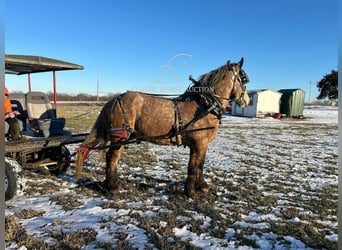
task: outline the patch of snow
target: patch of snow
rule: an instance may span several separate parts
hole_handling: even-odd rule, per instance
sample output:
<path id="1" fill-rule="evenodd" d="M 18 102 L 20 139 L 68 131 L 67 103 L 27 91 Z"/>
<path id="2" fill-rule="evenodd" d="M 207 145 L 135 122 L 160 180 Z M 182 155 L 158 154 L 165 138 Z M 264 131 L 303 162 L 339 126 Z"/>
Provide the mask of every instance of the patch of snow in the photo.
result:
<path id="1" fill-rule="evenodd" d="M 254 242 L 255 246 L 262 249 L 311 249 L 303 241 L 291 235 L 278 235 L 270 231 L 272 223 L 313 223 L 322 226 L 327 233 L 325 239 L 332 242 L 337 242 L 337 216 L 332 215 L 322 220 L 320 214 L 312 208 L 308 207 L 307 203 L 321 200 L 320 193 L 329 187 L 337 191 L 338 180 L 337 175 L 338 138 L 337 134 L 338 118 L 337 108 L 323 107 L 304 107 L 304 119 L 295 120 L 279 119 L 264 119 L 224 116 L 217 138 L 209 145 L 204 170 L 205 179 L 211 184 L 216 195 L 212 210 L 217 212 L 219 219 L 227 222 L 226 228 L 222 228 L 223 234 L 220 238 L 212 233 L 217 219 L 208 214 L 190 209 L 175 217 L 177 224 L 172 229 L 173 235 L 165 239 L 170 244 L 180 241 L 189 241 L 191 245 L 204 249 L 254 249 L 249 245 L 243 245 L 237 237 L 244 232 L 252 232 L 243 237 Z M 62 206 L 57 204 L 51 197 L 70 193 L 78 186 L 72 177 L 67 177 L 58 184 L 60 188 L 55 194 L 29 195 L 24 192 L 6 203 L 5 215 L 11 215 L 23 210 L 41 211 L 42 215 L 29 218 L 23 218 L 19 221 L 27 233 L 45 241 L 55 241 L 46 233 L 55 230 L 73 232 L 87 228 L 97 231 L 96 240 L 83 249 L 95 249 L 96 242 L 110 242 L 114 244 L 118 241 L 117 235 L 123 233 L 131 246 L 136 249 L 155 248 L 154 244 L 150 242 L 150 233 L 143 228 L 136 217 L 156 219 L 164 213 L 173 213 L 172 209 L 162 204 L 173 202 L 167 193 L 161 191 L 145 199 L 136 198 L 129 200 L 122 199 L 113 202 L 125 205 L 120 209 L 100 207 L 108 200 L 100 195 L 95 197 L 79 195 L 80 205 L 69 210 L 64 210 Z M 142 174 L 164 181 L 156 185 L 162 189 L 172 186 L 180 187 L 176 183 L 186 178 L 189 148 L 151 145 L 150 153 L 157 157 L 157 163 L 147 168 L 138 165 L 130 166 L 122 164 L 121 169 L 129 170 L 129 176 L 133 182 Z M 248 189 L 252 190 L 264 200 L 275 200 L 270 204 L 255 205 L 243 193 Z M 86 168 L 97 170 L 105 168 L 94 156 L 86 164 Z M 15 249 L 26 250 L 25 246 L 18 247 L 15 243 L 6 242 L 6 250 Z M 171 224 L 164 219 L 156 223 L 162 230 L 168 228 Z M 296 209 L 297 213 L 284 219 L 282 213 L 288 209 Z M 195 233 L 190 222 L 200 223 L 201 233 Z M 35 184 L 43 185 L 54 181 L 44 178 Z M 237 218 L 232 219 L 231 214 L 239 210 Z M 130 189 L 122 192 L 130 193 Z M 279 185 L 284 188 L 278 190 Z M 70 145 L 71 152 L 74 146 Z"/>

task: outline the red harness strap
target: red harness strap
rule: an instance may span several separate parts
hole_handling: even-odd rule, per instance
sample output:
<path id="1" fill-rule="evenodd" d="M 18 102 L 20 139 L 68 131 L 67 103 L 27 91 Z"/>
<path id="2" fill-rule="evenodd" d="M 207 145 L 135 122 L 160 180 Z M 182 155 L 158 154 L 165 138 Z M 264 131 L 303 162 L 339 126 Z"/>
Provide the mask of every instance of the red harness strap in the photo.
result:
<path id="1" fill-rule="evenodd" d="M 127 130 L 126 130 L 122 128 L 117 128 L 119 129 L 113 128 L 112 128 L 110 132 L 111 132 L 110 135 L 112 137 L 122 139 L 127 139 L 128 135 L 128 134 Z"/>
<path id="2" fill-rule="evenodd" d="M 80 152 L 84 153 L 82 155 L 82 161 L 84 161 L 90 156 L 93 151 L 94 150 L 89 150 L 89 147 L 85 146 L 81 146 L 83 147 L 76 148 L 75 150 L 76 152 Z"/>

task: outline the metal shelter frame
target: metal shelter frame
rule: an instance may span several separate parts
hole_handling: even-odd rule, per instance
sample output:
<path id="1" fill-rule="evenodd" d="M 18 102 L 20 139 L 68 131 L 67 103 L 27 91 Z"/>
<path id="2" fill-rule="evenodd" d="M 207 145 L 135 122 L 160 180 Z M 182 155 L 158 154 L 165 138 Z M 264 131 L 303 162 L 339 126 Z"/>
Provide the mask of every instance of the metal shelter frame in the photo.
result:
<path id="1" fill-rule="evenodd" d="M 33 73 L 49 72 L 53 71 L 53 85 L 54 101 L 54 105 L 58 104 L 57 103 L 57 95 L 56 97 L 57 90 L 56 85 L 57 87 L 56 78 L 56 71 L 73 70 L 83 70 L 84 66 L 68 62 L 50 58 L 46 57 L 30 55 L 23 55 L 5 54 L 5 73 L 10 74 L 14 74 L 19 75 L 28 74 L 28 88 L 31 93 L 31 83 L 30 74 Z"/>

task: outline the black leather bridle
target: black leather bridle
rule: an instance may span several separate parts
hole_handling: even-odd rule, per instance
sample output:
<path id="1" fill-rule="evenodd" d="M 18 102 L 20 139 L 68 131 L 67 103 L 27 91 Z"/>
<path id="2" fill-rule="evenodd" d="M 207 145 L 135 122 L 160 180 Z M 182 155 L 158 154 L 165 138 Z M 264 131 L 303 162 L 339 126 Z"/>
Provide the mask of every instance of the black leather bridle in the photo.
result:
<path id="1" fill-rule="evenodd" d="M 235 87 L 236 81 L 236 80 L 239 82 L 240 86 L 243 90 L 239 98 L 234 101 L 238 104 L 240 104 L 243 102 L 243 98 L 245 94 L 246 90 L 246 86 L 245 85 L 249 82 L 249 78 L 245 71 L 241 69 L 239 72 L 236 71 L 234 66 L 232 67 L 234 75 L 233 88 L 231 92 L 233 92 Z"/>

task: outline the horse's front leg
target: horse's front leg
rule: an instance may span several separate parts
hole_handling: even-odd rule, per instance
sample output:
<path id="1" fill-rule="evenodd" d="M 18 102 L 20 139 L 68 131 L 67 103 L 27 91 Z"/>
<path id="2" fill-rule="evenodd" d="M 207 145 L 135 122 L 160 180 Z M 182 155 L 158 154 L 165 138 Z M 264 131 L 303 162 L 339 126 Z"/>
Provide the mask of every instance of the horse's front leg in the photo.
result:
<path id="1" fill-rule="evenodd" d="M 207 183 L 205 181 L 203 175 L 203 166 L 204 164 L 207 147 L 204 147 L 199 149 L 194 147 L 190 147 L 190 157 L 188 167 L 188 174 L 185 185 L 185 190 L 184 190 L 186 195 L 191 198 L 196 198 L 197 194 L 195 193 L 198 191 L 208 192 L 209 187 Z"/>
<path id="2" fill-rule="evenodd" d="M 116 194 L 120 191 L 121 185 L 119 181 L 117 170 L 118 162 L 124 150 L 123 146 L 118 147 L 111 147 L 108 151 L 106 155 L 106 181 L 105 179 L 106 186 L 110 194 Z"/>
<path id="3" fill-rule="evenodd" d="M 209 189 L 209 186 L 205 180 L 204 181 L 203 171 L 205 160 L 206 152 L 205 152 L 201 162 L 198 168 L 197 172 L 197 176 L 195 186 L 196 190 L 200 191 L 204 193 L 208 193 Z"/>

